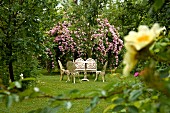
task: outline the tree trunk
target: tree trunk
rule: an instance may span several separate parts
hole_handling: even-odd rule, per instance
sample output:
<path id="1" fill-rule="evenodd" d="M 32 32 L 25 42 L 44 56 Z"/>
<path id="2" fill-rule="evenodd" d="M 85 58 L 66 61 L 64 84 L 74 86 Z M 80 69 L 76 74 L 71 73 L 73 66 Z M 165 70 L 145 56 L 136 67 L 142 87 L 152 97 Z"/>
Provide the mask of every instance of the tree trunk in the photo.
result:
<path id="1" fill-rule="evenodd" d="M 13 64 L 12 51 L 12 45 L 10 43 L 8 47 L 9 53 L 8 57 L 9 55 L 9 59 L 7 60 L 9 60 L 8 64 L 8 68 L 9 72 L 10 75 L 9 75 L 12 82 L 14 81 L 14 77 L 13 68 Z"/>
<path id="2" fill-rule="evenodd" d="M 9 72 L 11 81 L 13 82 L 14 80 L 13 68 L 12 61 L 10 59 L 9 66 Z"/>
<path id="3" fill-rule="evenodd" d="M 90 25 L 86 26 L 88 27 L 88 36 L 87 34 L 88 40 L 86 41 L 88 41 L 87 54 L 87 58 L 91 58 L 92 56 L 92 48 L 91 35 L 92 35 L 91 32 L 91 26 Z"/>

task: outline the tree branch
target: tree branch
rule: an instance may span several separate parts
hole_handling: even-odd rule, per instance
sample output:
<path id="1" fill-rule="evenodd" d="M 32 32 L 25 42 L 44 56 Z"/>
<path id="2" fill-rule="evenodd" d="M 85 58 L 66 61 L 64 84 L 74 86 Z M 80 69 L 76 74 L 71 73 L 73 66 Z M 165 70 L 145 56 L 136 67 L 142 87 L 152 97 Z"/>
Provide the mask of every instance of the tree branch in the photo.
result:
<path id="1" fill-rule="evenodd" d="M 74 100 L 80 100 L 89 99 L 93 99 L 93 97 L 88 97 L 84 96 L 82 97 L 78 97 L 70 98 L 72 97 L 68 98 L 57 98 L 54 96 L 48 95 L 44 94 L 46 95 L 38 96 L 36 97 L 41 98 L 52 98 L 59 101 L 63 101 Z M 122 90 L 121 90 L 117 92 L 113 92 L 111 93 L 107 96 L 101 96 L 98 98 L 102 99 L 106 99 L 112 96 L 112 95 L 119 94 L 120 94 L 124 91 Z"/>

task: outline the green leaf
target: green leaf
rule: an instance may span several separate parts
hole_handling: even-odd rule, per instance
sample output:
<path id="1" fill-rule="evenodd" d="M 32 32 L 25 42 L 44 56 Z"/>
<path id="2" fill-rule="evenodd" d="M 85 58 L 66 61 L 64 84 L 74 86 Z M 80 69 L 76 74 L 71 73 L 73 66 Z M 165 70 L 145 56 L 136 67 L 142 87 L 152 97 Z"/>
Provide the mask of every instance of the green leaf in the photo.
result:
<path id="1" fill-rule="evenodd" d="M 57 113 L 57 112 L 59 108 L 57 105 L 57 107 L 53 107 L 45 106 L 47 107 L 36 109 L 38 110 L 33 110 L 27 113 Z"/>
<path id="2" fill-rule="evenodd" d="M 143 0 L 142 4 L 145 5 L 148 3 L 148 0 Z"/>
<path id="3" fill-rule="evenodd" d="M 157 48 L 157 49 L 154 50 L 155 53 L 157 53 L 161 50 Z"/>
<path id="4" fill-rule="evenodd" d="M 128 106 L 127 109 L 128 112 L 131 113 L 138 113 L 139 112 L 137 107 L 135 106 Z"/>
<path id="5" fill-rule="evenodd" d="M 14 83 L 17 88 L 21 88 L 22 86 L 20 82 L 16 81 Z"/>
<path id="6" fill-rule="evenodd" d="M 112 104 L 110 105 L 105 108 L 103 113 L 108 113 L 108 111 L 112 110 L 116 105 L 117 104 Z"/>
<path id="7" fill-rule="evenodd" d="M 106 96 L 107 94 L 105 90 L 102 90 L 101 92 L 102 96 Z"/>
<path id="8" fill-rule="evenodd" d="M 125 101 L 124 100 L 123 98 L 119 98 L 115 100 L 114 101 L 115 104 L 119 104 Z"/>
<path id="9" fill-rule="evenodd" d="M 59 108 L 59 106 L 52 108 L 50 112 L 48 113 L 57 113 L 57 112 Z"/>
<path id="10" fill-rule="evenodd" d="M 134 90 L 130 93 L 129 100 L 129 101 L 133 101 L 137 99 L 141 94 L 142 96 L 142 90 Z"/>
<path id="11" fill-rule="evenodd" d="M 99 101 L 99 97 L 97 95 L 96 98 L 95 96 L 91 102 L 91 107 L 94 108 L 97 104 Z"/>
<path id="12" fill-rule="evenodd" d="M 51 108 L 49 106 L 45 107 L 44 109 L 42 109 L 41 113 L 50 113 Z"/>
<path id="13" fill-rule="evenodd" d="M 115 112 L 117 112 L 122 110 L 126 107 L 123 105 L 118 105 L 114 107 L 113 110 Z"/>
<path id="14" fill-rule="evenodd" d="M 33 97 L 31 98 L 39 96 L 41 94 L 38 92 L 32 92 L 30 95 L 30 97 Z"/>
<path id="15" fill-rule="evenodd" d="M 170 67 L 166 67 L 168 68 L 161 69 L 159 70 L 160 76 L 161 78 L 165 78 L 169 76 L 169 73 Z"/>
<path id="16" fill-rule="evenodd" d="M 33 89 L 28 89 L 24 90 L 24 91 L 19 93 L 19 96 L 21 100 L 25 98 L 30 96 L 33 91 L 31 90 Z"/>
<path id="17" fill-rule="evenodd" d="M 85 110 L 85 113 L 90 113 L 92 109 L 94 109 L 98 103 L 99 101 L 99 97 L 97 96 L 93 98 L 91 102 L 89 107 Z"/>
<path id="18" fill-rule="evenodd" d="M 2 101 L 5 95 L 0 94 L 0 103 Z"/>
<path id="19" fill-rule="evenodd" d="M 74 89 L 70 91 L 69 94 L 76 93 L 80 92 L 78 91 L 80 90 Z"/>
<path id="20" fill-rule="evenodd" d="M 26 81 L 30 80 L 35 81 L 37 79 L 33 78 L 25 78 L 21 81 Z"/>
<path id="21" fill-rule="evenodd" d="M 167 43 L 163 42 L 159 44 L 162 46 L 167 46 L 169 44 Z"/>
<path id="22" fill-rule="evenodd" d="M 7 98 L 6 105 L 8 109 L 12 104 L 13 102 L 13 99 L 12 95 L 9 95 Z"/>
<path id="23" fill-rule="evenodd" d="M 93 108 L 89 107 L 85 110 L 85 113 L 90 113 L 92 109 Z"/>
<path id="24" fill-rule="evenodd" d="M 15 102 L 19 102 L 19 96 L 16 94 L 12 94 L 12 96 Z"/>
<path id="25" fill-rule="evenodd" d="M 165 1 L 166 0 L 155 0 L 154 4 L 153 5 L 153 6 L 155 10 L 156 11 L 161 8 Z"/>
<path id="26" fill-rule="evenodd" d="M 10 84 L 8 88 L 8 90 L 13 89 L 15 87 L 15 83 L 13 82 L 11 83 Z"/>

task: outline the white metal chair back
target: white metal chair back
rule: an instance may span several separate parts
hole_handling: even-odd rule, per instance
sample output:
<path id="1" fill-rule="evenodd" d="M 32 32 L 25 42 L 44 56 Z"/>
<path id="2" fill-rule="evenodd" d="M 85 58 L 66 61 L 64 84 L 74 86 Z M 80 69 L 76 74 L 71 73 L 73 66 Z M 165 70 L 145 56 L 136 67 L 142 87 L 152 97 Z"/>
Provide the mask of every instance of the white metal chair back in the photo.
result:
<path id="1" fill-rule="evenodd" d="M 60 60 L 58 60 L 59 65 L 60 69 L 64 69 L 62 64 Z"/>
<path id="2" fill-rule="evenodd" d="M 81 58 L 77 58 L 75 61 L 76 70 L 78 71 L 79 70 L 85 70 L 85 63 L 83 59 Z"/>
<path id="3" fill-rule="evenodd" d="M 89 70 L 94 71 L 92 70 L 97 71 L 97 64 L 95 60 L 91 58 L 89 58 L 85 61 L 87 62 L 86 66 L 86 70 Z"/>
<path id="4" fill-rule="evenodd" d="M 70 72 L 73 79 L 73 83 L 77 82 L 76 81 L 75 78 L 77 74 L 79 79 L 79 74 L 76 70 L 76 67 L 74 62 L 70 61 L 68 61 L 66 67 L 67 65 L 67 70 L 69 70 L 69 72 Z M 80 79 L 79 80 L 80 82 Z"/>
<path id="5" fill-rule="evenodd" d="M 101 70 L 105 72 L 107 67 L 108 61 L 106 61 L 104 67 L 103 65 L 103 70 Z"/>
<path id="6" fill-rule="evenodd" d="M 75 64 L 71 61 L 68 61 L 66 67 L 67 65 L 67 70 L 71 71 L 70 72 L 70 73 L 74 73 L 76 68 Z"/>

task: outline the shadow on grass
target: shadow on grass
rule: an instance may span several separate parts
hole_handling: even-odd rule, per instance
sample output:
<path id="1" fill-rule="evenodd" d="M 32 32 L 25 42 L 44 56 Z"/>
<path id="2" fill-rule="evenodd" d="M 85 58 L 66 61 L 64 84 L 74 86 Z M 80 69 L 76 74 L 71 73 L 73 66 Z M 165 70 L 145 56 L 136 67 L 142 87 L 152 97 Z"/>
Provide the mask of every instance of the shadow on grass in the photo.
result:
<path id="1" fill-rule="evenodd" d="M 41 74 L 45 76 L 53 76 L 60 75 L 60 71 L 57 71 L 55 70 L 51 72 L 46 71 L 48 70 L 43 69 L 42 71 L 41 69 Z"/>

